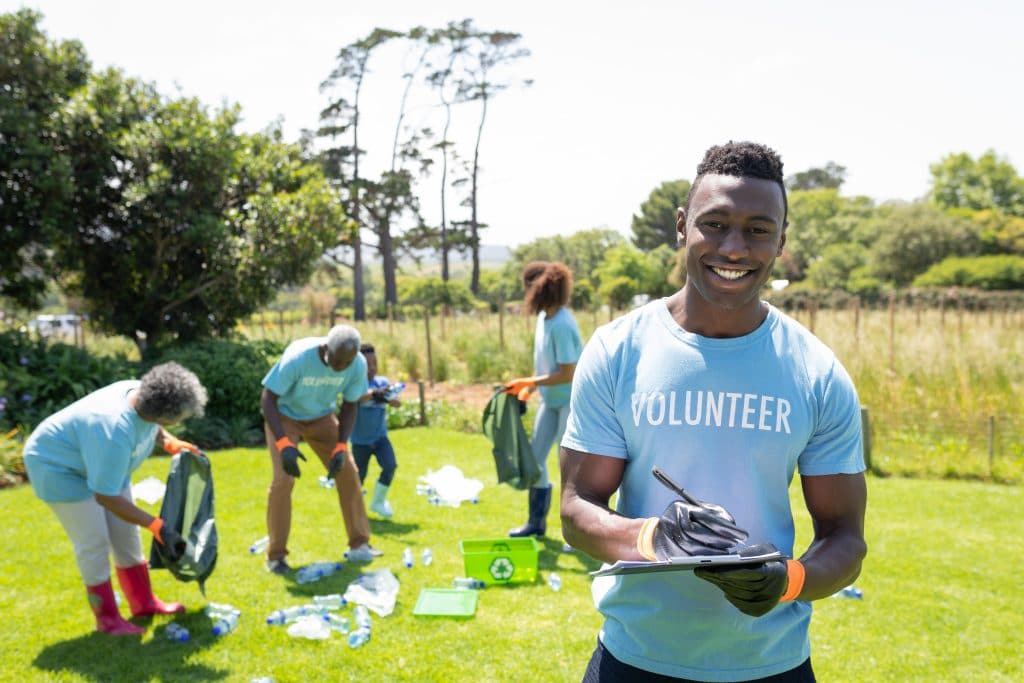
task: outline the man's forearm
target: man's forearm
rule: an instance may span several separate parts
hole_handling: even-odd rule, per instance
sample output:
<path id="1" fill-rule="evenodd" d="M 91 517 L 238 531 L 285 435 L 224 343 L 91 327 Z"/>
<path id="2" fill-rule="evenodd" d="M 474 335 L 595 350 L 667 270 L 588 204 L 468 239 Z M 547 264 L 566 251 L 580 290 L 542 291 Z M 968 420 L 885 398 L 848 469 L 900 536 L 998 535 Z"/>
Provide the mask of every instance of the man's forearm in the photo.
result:
<path id="1" fill-rule="evenodd" d="M 121 519 L 128 522 L 142 527 L 146 527 L 153 521 L 154 517 L 136 506 L 131 502 L 125 498 L 120 496 L 109 496 L 97 493 L 93 495 L 101 506 L 108 510 Z"/>
<path id="2" fill-rule="evenodd" d="M 347 443 L 352 433 L 356 417 L 357 405 L 355 402 L 343 401 L 342 405 L 339 411 L 338 418 L 339 427 L 338 428 L 338 443 Z"/>

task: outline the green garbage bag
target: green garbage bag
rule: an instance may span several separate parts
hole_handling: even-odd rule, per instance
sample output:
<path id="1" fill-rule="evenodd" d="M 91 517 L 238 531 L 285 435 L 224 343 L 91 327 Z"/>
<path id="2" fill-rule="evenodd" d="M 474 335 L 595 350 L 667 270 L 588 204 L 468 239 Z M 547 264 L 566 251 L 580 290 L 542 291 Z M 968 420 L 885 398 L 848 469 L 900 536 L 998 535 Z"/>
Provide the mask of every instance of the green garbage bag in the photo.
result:
<path id="1" fill-rule="evenodd" d="M 522 416 L 525 411 L 525 404 L 515 396 L 503 393 L 503 387 L 498 387 L 485 408 L 483 415 L 483 433 L 490 439 L 499 483 L 506 483 L 520 490 L 530 489 L 540 478 L 540 469 L 533 456 L 531 447 L 522 423 Z"/>
<path id="2" fill-rule="evenodd" d="M 201 592 L 205 595 L 205 582 L 214 569 L 217 557 L 218 540 L 214 511 L 214 485 L 209 459 L 204 455 L 198 455 L 188 450 L 183 450 L 172 459 L 161 508 L 160 517 L 187 541 L 187 549 L 177 561 L 168 560 L 164 546 L 153 539 L 149 563 L 152 569 L 167 569 L 179 581 L 197 581 Z"/>

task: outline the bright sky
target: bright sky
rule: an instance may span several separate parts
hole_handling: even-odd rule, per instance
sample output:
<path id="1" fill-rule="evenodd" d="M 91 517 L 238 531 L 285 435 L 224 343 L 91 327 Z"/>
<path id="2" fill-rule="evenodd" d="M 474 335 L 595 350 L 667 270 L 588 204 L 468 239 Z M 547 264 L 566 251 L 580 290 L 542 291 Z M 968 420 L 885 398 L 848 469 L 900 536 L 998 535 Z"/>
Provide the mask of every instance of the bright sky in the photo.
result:
<path id="1" fill-rule="evenodd" d="M 606 225 L 629 235 L 631 217 L 652 189 L 665 180 L 691 177 L 706 147 L 732 139 L 753 139 L 780 151 L 788 175 L 833 160 L 849 169 L 844 194 L 865 194 L 878 200 L 918 198 L 929 189 L 929 165 L 956 151 L 979 155 L 991 147 L 1024 174 L 1024 88 L 1020 87 L 1024 53 L 1024 3 L 1008 0 L 824 3 L 820 2 L 604 1 L 521 0 L 511 3 L 452 0 L 368 0 L 362 3 L 303 0 L 180 0 L 174 3 L 104 0 L 0 0 L 0 12 L 27 5 L 44 12 L 43 26 L 51 38 L 81 39 L 95 67 L 115 66 L 158 85 L 164 93 L 195 96 L 213 107 L 225 101 L 242 104 L 245 130 L 257 130 L 280 118 L 286 138 L 295 141 L 301 129 L 314 128 L 325 100 L 318 87 L 333 67 L 337 50 L 379 26 L 402 30 L 418 25 L 435 27 L 471 16 L 479 28 L 520 32 L 532 55 L 516 67 L 517 78 L 533 78 L 532 88 L 507 90 L 492 102 L 482 144 L 481 220 L 491 224 L 482 241 L 513 246 L 540 237 Z M 378 171 L 387 163 L 398 110 L 402 49 L 396 47 L 376 61 L 364 94 L 365 120 L 361 139 Z M 470 104 L 455 110 L 459 150 L 468 157 L 479 110 Z M 428 221 L 438 222 L 438 175 L 419 187 Z M 427 95 L 409 115 L 417 123 L 438 125 L 436 101 Z M 456 203 L 449 204 L 449 218 L 463 218 Z"/>

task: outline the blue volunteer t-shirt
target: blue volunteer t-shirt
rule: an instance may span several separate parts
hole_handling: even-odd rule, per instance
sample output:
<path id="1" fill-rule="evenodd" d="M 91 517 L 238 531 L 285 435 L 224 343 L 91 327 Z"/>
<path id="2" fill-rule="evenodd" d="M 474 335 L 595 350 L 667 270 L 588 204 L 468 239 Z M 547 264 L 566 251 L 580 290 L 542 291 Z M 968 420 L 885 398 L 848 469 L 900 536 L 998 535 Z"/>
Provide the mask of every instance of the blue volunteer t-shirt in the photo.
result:
<path id="1" fill-rule="evenodd" d="M 41 500 L 48 502 L 75 502 L 89 499 L 96 493 L 111 496 L 118 495 L 130 482 L 130 476 L 152 452 L 159 428 L 157 424 L 142 420 L 128 402 L 128 393 L 141 385 L 139 380 L 127 380 L 114 383 L 89 394 L 47 418 L 33 430 L 24 447 L 24 462 L 34 491 Z"/>
<path id="2" fill-rule="evenodd" d="M 281 357 L 262 380 L 262 385 L 279 396 L 278 409 L 283 415 L 296 420 L 310 420 L 325 416 L 335 411 L 339 393 L 347 402 L 356 402 L 367 390 L 367 367 L 365 358 L 361 353 L 357 353 L 352 363 L 340 372 L 333 371 L 322 359 L 319 350 L 320 345 L 326 344 L 326 337 L 313 337 L 293 341 L 285 350 Z"/>
<path id="3" fill-rule="evenodd" d="M 351 442 L 356 445 L 372 445 L 381 438 L 387 435 L 386 403 L 380 403 L 372 399 L 359 403 L 356 421 L 351 438 Z M 385 389 L 390 385 L 389 378 L 377 375 L 368 384 L 368 391 L 381 388 Z"/>
<path id="4" fill-rule="evenodd" d="M 850 377 L 829 348 L 794 321 L 770 306 L 766 320 L 753 332 L 740 338 L 713 339 L 686 332 L 673 319 L 663 298 L 600 328 L 585 348 L 575 373 L 568 425 L 561 445 L 578 451 L 627 460 L 615 509 L 629 518 L 659 517 L 676 495 L 655 480 L 650 471 L 657 465 L 695 497 L 723 505 L 750 534 L 749 543 L 770 542 L 792 557 L 794 533 L 788 488 L 795 471 L 808 476 L 863 472 L 859 401 Z M 670 676 L 711 681 L 737 681 L 769 676 L 792 669 L 809 657 L 810 602 L 784 602 L 760 619 L 746 616 L 726 601 L 720 589 L 688 572 L 599 577 L 591 584 L 595 604 L 606 619 L 599 638 L 615 657 L 636 667 Z"/>
<path id="5" fill-rule="evenodd" d="M 538 315 L 535 333 L 534 350 L 534 360 L 535 374 L 544 375 L 556 372 L 561 364 L 572 364 L 578 361 L 583 347 L 577 323 L 568 307 L 563 307 L 549 319 L 543 311 Z M 571 391 L 571 383 L 556 385 L 542 385 L 538 387 L 544 404 L 552 408 L 558 408 L 568 404 Z"/>

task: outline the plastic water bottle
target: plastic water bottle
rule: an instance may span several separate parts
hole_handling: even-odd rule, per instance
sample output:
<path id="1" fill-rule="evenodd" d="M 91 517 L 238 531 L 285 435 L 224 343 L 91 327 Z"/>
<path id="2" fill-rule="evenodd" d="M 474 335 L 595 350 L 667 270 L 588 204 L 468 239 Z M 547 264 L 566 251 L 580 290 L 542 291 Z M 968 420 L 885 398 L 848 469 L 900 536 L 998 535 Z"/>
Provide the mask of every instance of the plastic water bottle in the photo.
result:
<path id="1" fill-rule="evenodd" d="M 560 576 L 556 573 L 553 572 L 548 575 L 548 584 L 552 591 L 556 592 L 561 590 L 562 585 L 562 581 Z"/>
<path id="2" fill-rule="evenodd" d="M 179 624 L 173 622 L 168 624 L 165 631 L 165 637 L 170 640 L 177 642 L 187 642 L 190 638 L 189 630 Z"/>
<path id="3" fill-rule="evenodd" d="M 411 548 L 408 547 L 403 550 L 402 555 L 402 561 L 403 565 L 407 568 L 412 568 L 414 564 L 414 557 Z"/>
<path id="4" fill-rule="evenodd" d="M 385 398 L 388 402 L 394 399 L 405 389 L 407 383 L 399 381 L 389 386 L 385 394 Z"/>
<path id="5" fill-rule="evenodd" d="M 265 536 L 255 541 L 250 545 L 249 550 L 250 554 L 255 554 L 260 553 L 265 550 L 269 543 L 269 536 Z"/>
<path id="6" fill-rule="evenodd" d="M 366 606 L 360 604 L 355 606 L 353 613 L 354 621 L 357 629 L 364 629 L 369 630 L 371 627 L 371 618 L 368 610 Z"/>
<path id="7" fill-rule="evenodd" d="M 324 475 L 318 476 L 318 485 L 322 488 L 329 489 L 334 488 L 335 484 L 335 480 L 331 479 Z"/>
<path id="8" fill-rule="evenodd" d="M 212 602 L 207 604 L 204 609 L 204 613 L 211 618 L 225 614 L 234 614 L 240 617 L 241 611 L 229 604 Z"/>
<path id="9" fill-rule="evenodd" d="M 220 636 L 225 635 L 235 629 L 238 623 L 239 615 L 232 613 L 224 613 L 218 615 L 216 620 L 212 628 L 212 632 L 214 636 Z"/>
<path id="10" fill-rule="evenodd" d="M 458 577 L 453 580 L 453 587 L 460 589 L 466 589 L 479 590 L 485 588 L 485 583 L 478 579 L 470 577 Z"/>
<path id="11" fill-rule="evenodd" d="M 317 595 L 313 597 L 313 604 L 328 610 L 335 610 L 339 609 L 347 604 L 347 602 L 341 594 L 330 594 L 328 595 Z"/>
<path id="12" fill-rule="evenodd" d="M 276 610 L 269 615 L 266 619 L 267 625 L 281 625 L 295 621 L 300 617 L 309 614 L 306 604 L 301 606 L 295 606 Z"/>
<path id="13" fill-rule="evenodd" d="M 849 585 L 837 593 L 836 596 L 841 597 L 855 599 L 863 599 L 863 592 L 853 585 Z"/>
<path id="14" fill-rule="evenodd" d="M 328 614 L 323 616 L 323 618 L 333 630 L 343 634 L 348 634 L 350 631 L 350 622 L 348 618 L 333 614 Z"/>
<path id="15" fill-rule="evenodd" d="M 432 563 L 433 559 L 432 550 L 429 548 L 425 548 L 421 554 L 421 561 L 424 566 L 428 566 Z"/>
<path id="16" fill-rule="evenodd" d="M 427 484 L 420 483 L 416 485 L 416 495 L 429 495 L 434 493 L 434 488 Z"/>
<path id="17" fill-rule="evenodd" d="M 371 633 L 369 628 L 357 628 L 356 630 L 351 632 L 348 637 L 348 643 L 350 648 L 356 648 L 360 647 L 369 641 L 371 637 Z"/>
<path id="18" fill-rule="evenodd" d="M 296 574 L 296 579 L 297 583 L 302 584 L 313 582 L 330 575 L 341 569 L 341 563 L 337 562 L 317 562 L 300 568 Z"/>

